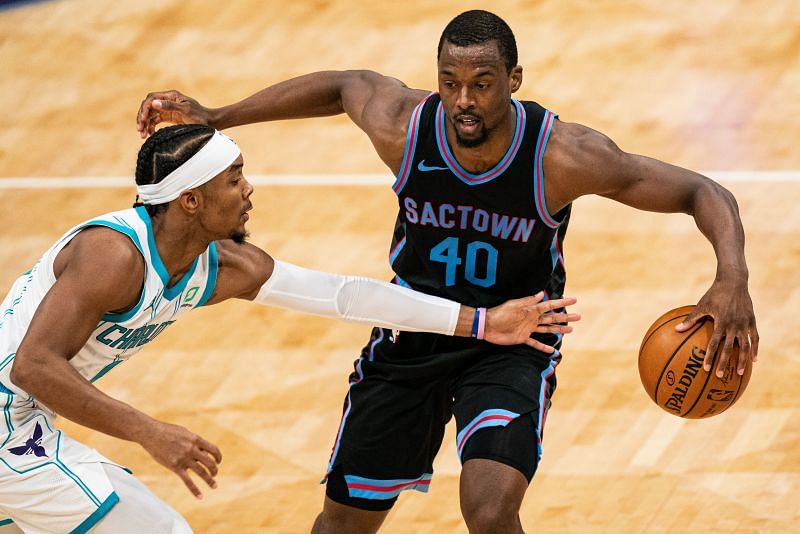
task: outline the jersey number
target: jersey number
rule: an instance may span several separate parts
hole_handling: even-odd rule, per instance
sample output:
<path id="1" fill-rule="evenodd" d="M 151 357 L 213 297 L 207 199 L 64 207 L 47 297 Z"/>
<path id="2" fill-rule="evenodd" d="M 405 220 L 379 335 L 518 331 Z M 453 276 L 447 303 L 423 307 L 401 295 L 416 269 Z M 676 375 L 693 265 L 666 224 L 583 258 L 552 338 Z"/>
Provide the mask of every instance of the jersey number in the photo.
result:
<path id="1" fill-rule="evenodd" d="M 464 263 L 464 278 L 471 283 L 483 287 L 490 287 L 496 283 L 496 274 L 498 255 L 497 249 L 488 243 L 478 241 L 474 241 L 467 244 L 466 248 L 465 263 L 459 253 L 459 238 L 451 237 L 445 239 L 430 250 L 430 261 L 440 262 L 446 264 L 445 277 L 446 286 L 455 286 L 457 268 Z M 480 263 L 482 267 L 480 271 L 476 266 Z"/>

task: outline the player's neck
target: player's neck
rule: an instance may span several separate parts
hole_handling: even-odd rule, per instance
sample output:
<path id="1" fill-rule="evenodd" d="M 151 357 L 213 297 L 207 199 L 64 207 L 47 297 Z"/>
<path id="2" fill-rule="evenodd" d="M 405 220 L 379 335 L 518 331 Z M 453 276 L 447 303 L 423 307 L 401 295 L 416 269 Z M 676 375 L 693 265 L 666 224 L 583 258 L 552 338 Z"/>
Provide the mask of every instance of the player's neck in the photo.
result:
<path id="1" fill-rule="evenodd" d="M 478 174 L 485 172 L 497 165 L 507 152 L 514 138 L 516 127 L 516 110 L 510 101 L 509 108 L 501 124 L 489 131 L 486 140 L 476 147 L 467 147 L 459 144 L 454 127 L 450 121 L 446 121 L 446 135 L 447 141 L 459 165 L 468 172 Z"/>
<path id="2" fill-rule="evenodd" d="M 212 239 L 204 235 L 201 229 L 197 225 L 184 221 L 178 221 L 164 214 L 151 219 L 154 237 L 158 254 L 169 276 L 169 287 L 180 280 L 189 269 L 197 257 L 205 251 Z"/>

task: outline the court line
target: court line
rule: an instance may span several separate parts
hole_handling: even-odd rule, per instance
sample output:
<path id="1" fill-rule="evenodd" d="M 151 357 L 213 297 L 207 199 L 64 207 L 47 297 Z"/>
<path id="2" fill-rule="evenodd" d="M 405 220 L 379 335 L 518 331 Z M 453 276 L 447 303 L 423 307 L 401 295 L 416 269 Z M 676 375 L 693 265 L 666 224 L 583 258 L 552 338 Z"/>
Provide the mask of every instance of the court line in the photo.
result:
<path id="1" fill-rule="evenodd" d="M 302 187 L 311 186 L 384 186 L 393 184 L 394 178 L 388 174 L 253 174 L 247 176 L 253 185 Z M 0 189 L 72 189 L 93 188 L 104 189 L 133 187 L 133 177 L 117 176 L 94 176 L 92 177 L 0 177 Z M 723 183 L 755 183 L 800 182 L 800 170 L 781 170 L 779 171 L 702 171 L 703 174 Z"/>

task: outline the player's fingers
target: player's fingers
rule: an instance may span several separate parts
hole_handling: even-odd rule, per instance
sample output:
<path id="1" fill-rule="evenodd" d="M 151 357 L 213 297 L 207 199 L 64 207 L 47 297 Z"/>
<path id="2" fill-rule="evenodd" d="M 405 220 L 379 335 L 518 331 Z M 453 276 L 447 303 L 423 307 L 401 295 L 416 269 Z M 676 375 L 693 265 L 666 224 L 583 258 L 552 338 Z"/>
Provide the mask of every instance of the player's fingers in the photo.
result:
<path id="1" fill-rule="evenodd" d="M 203 465 L 208 471 L 212 476 L 216 476 L 218 472 L 217 462 L 205 451 L 199 450 L 195 455 L 195 460 Z"/>
<path id="2" fill-rule="evenodd" d="M 710 339 L 707 347 L 705 356 L 703 364 L 703 367 L 706 372 L 710 372 L 714 357 L 718 349 L 721 337 L 718 333 L 715 332 Z"/>
<path id="3" fill-rule="evenodd" d="M 222 455 L 220 450 L 217 446 L 206 440 L 198 436 L 199 441 L 199 445 L 201 449 L 209 453 L 213 456 L 217 463 L 221 463 L 222 459 Z"/>
<path id="4" fill-rule="evenodd" d="M 754 327 L 753 333 L 751 337 L 753 349 L 752 350 L 752 361 L 755 362 L 758 360 L 758 355 L 759 335 L 756 329 Z"/>
<path id="5" fill-rule="evenodd" d="M 563 308 L 577 303 L 577 299 L 573 297 L 565 297 L 558 299 L 550 300 L 546 302 L 551 310 Z"/>
<path id="6" fill-rule="evenodd" d="M 568 325 L 541 325 L 537 326 L 534 332 L 539 333 L 558 333 L 565 334 L 573 332 L 573 327 Z"/>
<path id="7" fill-rule="evenodd" d="M 186 486 L 195 497 L 199 499 L 203 499 L 203 494 L 196 485 L 191 479 L 186 471 L 182 469 L 173 470 L 182 480 Z"/>
<path id="8" fill-rule="evenodd" d="M 737 372 L 740 376 L 744 374 L 747 362 L 752 356 L 752 345 L 748 334 L 745 333 L 744 335 L 740 337 L 741 341 L 737 361 Z"/>
<path id="9" fill-rule="evenodd" d="M 734 341 L 735 337 L 732 335 L 727 335 L 724 340 L 717 365 L 716 372 L 716 376 L 720 378 L 724 376 L 726 368 L 729 362 L 734 346 Z"/>
<path id="10" fill-rule="evenodd" d="M 217 485 L 212 475 L 197 462 L 191 462 L 189 465 L 189 469 L 196 473 L 201 479 L 205 481 L 208 486 L 216 490 Z"/>
<path id="11" fill-rule="evenodd" d="M 682 322 L 675 326 L 675 329 L 680 332 L 686 331 L 696 324 L 706 314 L 699 313 L 696 311 L 691 312 Z"/>
<path id="12" fill-rule="evenodd" d="M 534 339 L 530 338 L 526 338 L 525 343 L 529 346 L 544 353 L 551 354 L 555 352 L 555 348 L 551 346 L 542 343 Z"/>

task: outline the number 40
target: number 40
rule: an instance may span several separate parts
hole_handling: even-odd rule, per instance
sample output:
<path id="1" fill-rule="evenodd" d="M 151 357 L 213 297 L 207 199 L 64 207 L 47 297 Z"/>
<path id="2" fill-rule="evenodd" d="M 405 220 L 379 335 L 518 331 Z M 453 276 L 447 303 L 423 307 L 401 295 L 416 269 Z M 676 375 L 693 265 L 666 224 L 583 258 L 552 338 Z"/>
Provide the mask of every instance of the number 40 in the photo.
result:
<path id="1" fill-rule="evenodd" d="M 464 278 L 473 284 L 483 287 L 490 287 L 496 283 L 496 273 L 498 254 L 497 249 L 488 243 L 477 241 L 467 243 L 464 270 Z M 451 237 L 445 239 L 430 250 L 430 261 L 440 262 L 446 264 L 445 277 L 446 286 L 453 286 L 456 282 L 456 270 L 462 263 L 462 259 L 459 255 L 459 238 Z M 476 265 L 479 256 L 485 256 L 485 275 L 479 276 L 476 272 Z"/>

